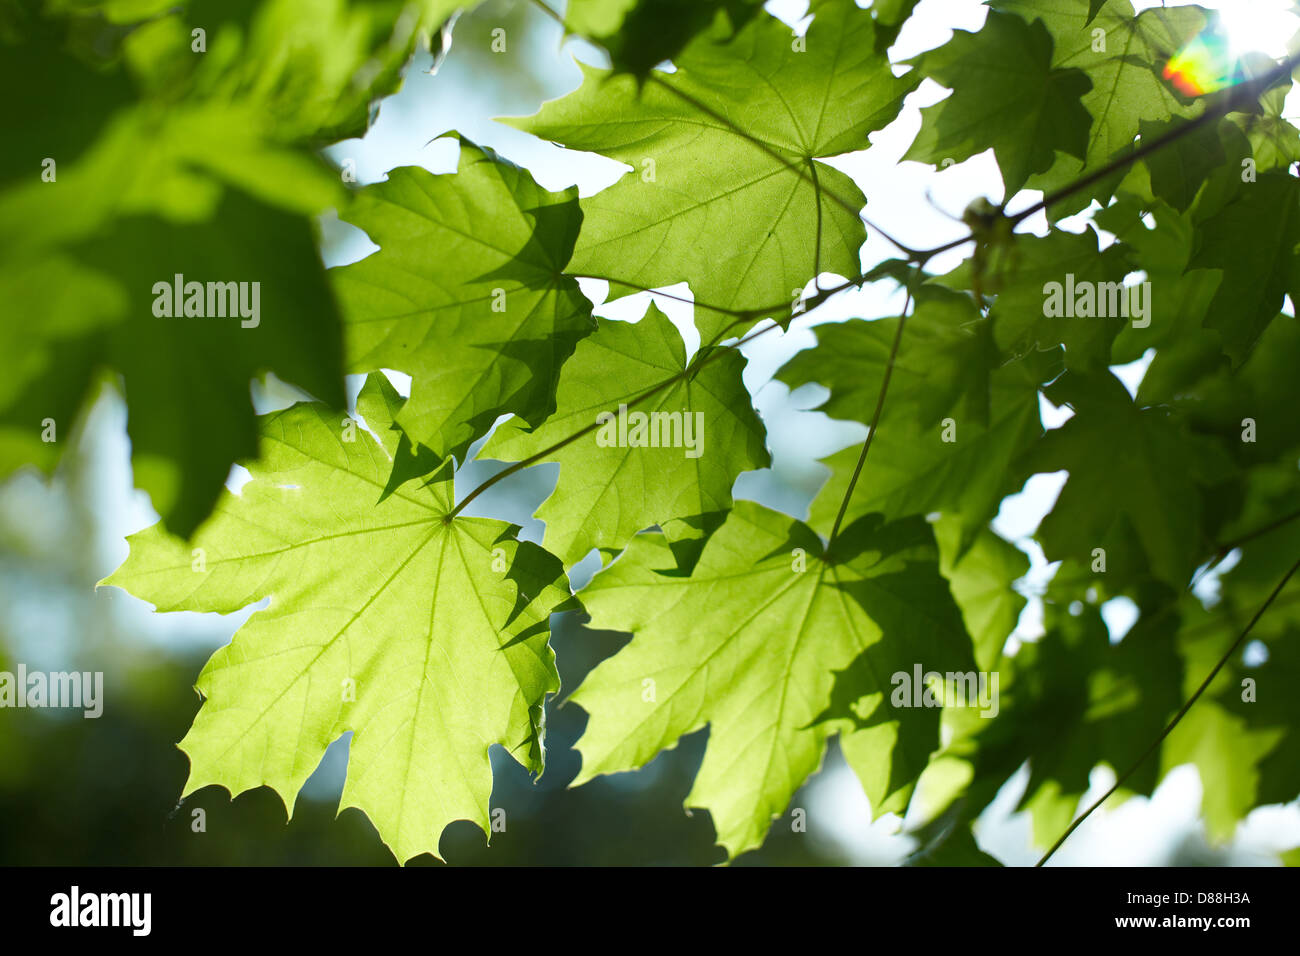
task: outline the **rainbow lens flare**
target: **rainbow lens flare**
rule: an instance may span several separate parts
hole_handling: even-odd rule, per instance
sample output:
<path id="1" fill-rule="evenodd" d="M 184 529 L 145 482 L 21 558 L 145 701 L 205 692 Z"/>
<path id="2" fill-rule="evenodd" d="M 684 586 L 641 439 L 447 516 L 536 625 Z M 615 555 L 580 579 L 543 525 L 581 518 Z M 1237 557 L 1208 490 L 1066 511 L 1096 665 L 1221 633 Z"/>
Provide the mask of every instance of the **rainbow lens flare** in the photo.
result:
<path id="1" fill-rule="evenodd" d="M 1199 96 L 1218 91 L 1239 82 L 1242 78 L 1236 67 L 1236 58 L 1231 55 L 1226 37 L 1215 32 L 1206 31 L 1190 41 L 1167 62 L 1162 75 L 1186 96 Z"/>

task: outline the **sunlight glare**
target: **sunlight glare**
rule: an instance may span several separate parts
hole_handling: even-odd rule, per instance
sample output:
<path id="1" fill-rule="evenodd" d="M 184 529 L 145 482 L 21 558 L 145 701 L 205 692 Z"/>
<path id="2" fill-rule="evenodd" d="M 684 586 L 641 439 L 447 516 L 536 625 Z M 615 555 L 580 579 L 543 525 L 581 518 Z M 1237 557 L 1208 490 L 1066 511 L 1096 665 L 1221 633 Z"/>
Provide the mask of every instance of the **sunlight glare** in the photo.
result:
<path id="1" fill-rule="evenodd" d="M 1300 19 L 1292 11 L 1292 4 L 1287 0 L 1232 0 L 1216 5 L 1223 29 L 1228 39 L 1230 53 L 1235 57 L 1253 51 L 1261 52 L 1279 59 L 1287 54 L 1287 44 L 1300 26 Z"/>

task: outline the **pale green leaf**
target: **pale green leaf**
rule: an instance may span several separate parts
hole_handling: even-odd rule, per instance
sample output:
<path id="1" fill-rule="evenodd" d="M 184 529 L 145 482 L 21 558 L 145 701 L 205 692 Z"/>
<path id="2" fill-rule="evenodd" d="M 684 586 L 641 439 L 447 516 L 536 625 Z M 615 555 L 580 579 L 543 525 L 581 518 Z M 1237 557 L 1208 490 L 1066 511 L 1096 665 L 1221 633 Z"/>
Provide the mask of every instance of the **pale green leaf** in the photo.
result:
<path id="1" fill-rule="evenodd" d="M 888 701 L 890 673 L 912 670 L 913 661 L 949 670 L 970 661 L 969 641 L 938 569 L 932 535 L 920 519 L 883 526 L 877 515 L 847 529 L 835 546 L 836 560 L 826 561 L 818 538 L 803 524 L 752 503 L 740 501 L 706 546 L 690 577 L 661 574 L 677 566 L 666 541 L 657 532 L 638 536 L 624 554 L 580 593 L 595 627 L 633 632 L 631 643 L 593 670 L 571 698 L 592 716 L 578 746 L 584 759 L 579 784 L 597 775 L 639 768 L 687 734 L 709 725 L 709 743 L 686 805 L 709 809 L 721 845 L 733 856 L 760 845 L 771 823 L 821 761 L 829 733 L 861 723 L 859 733 L 871 736 L 871 768 L 861 767 L 873 803 L 882 809 L 893 795 L 905 795 L 925 756 L 938 745 L 938 710 L 895 708 Z M 859 678 L 843 702 L 856 701 L 858 721 L 829 713 L 834 674 L 851 666 Z"/>
<path id="2" fill-rule="evenodd" d="M 740 472 L 765 467 L 770 461 L 764 445 L 765 432 L 741 380 L 745 360 L 736 350 L 720 354 L 688 377 L 684 344 L 670 321 L 653 304 L 637 324 L 606 320 L 595 334 L 581 343 L 561 377 L 555 415 L 531 432 L 516 421 L 506 422 L 485 445 L 481 456 L 515 460 L 541 455 L 541 460 L 561 464 L 557 488 L 536 513 L 546 524 L 544 545 L 570 567 L 594 547 L 619 551 L 639 530 L 677 518 L 690 518 L 730 508 L 732 485 Z M 640 403 L 630 403 L 676 376 L 677 380 Z M 552 447 L 584 430 L 580 438 L 561 447 Z"/>
<path id="3" fill-rule="evenodd" d="M 330 271 L 343 306 L 349 369 L 360 372 L 386 368 L 412 375 L 411 398 L 400 414 L 400 423 L 413 440 L 429 447 L 435 454 L 462 457 L 469 444 L 486 433 L 500 415 L 514 413 L 536 426 L 554 409 L 554 392 L 560 369 L 579 339 L 595 328 L 590 305 L 573 278 L 563 275 L 582 218 L 574 190 L 554 194 L 540 188 L 526 171 L 462 140 L 459 172 L 437 176 L 415 166 L 393 170 L 386 181 L 363 189 L 343 216 L 366 231 L 381 249 L 361 261 Z"/>
<path id="4" fill-rule="evenodd" d="M 534 773 L 542 772 L 541 706 L 559 684 L 546 628 L 549 611 L 569 595 L 557 563 L 534 546 L 517 543 L 503 521 L 449 516 L 453 491 L 446 471 L 426 485 L 409 486 L 376 503 L 389 477 L 397 441 L 390 424 L 402 401 L 382 377 L 371 376 L 357 407 L 382 444 L 356 426 L 349 441 L 345 418 L 317 404 L 300 404 L 262 419 L 262 458 L 247 463 L 253 479 L 236 494 L 227 493 L 189 546 L 168 536 L 156 526 L 131 537 L 131 556 L 104 583 L 125 588 L 163 611 L 190 610 L 230 613 L 266 598 L 270 599 L 209 662 L 197 682 L 204 704 L 181 746 L 192 762 L 185 794 L 216 783 L 236 794 L 265 784 L 290 806 L 332 742 L 351 730 L 349 768 L 340 806 L 363 809 L 400 862 L 437 849 L 441 830 L 458 819 L 471 820 L 488 833 L 492 777 L 488 750 L 499 744 Z"/>

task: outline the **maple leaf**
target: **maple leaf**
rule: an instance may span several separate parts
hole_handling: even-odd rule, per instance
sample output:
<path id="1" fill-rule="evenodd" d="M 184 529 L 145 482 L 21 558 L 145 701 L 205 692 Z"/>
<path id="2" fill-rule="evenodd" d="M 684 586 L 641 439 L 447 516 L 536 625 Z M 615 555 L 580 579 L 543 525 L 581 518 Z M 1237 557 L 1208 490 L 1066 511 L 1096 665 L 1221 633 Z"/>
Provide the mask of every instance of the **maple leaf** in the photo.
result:
<path id="1" fill-rule="evenodd" d="M 875 815 L 890 811 L 901 813 L 908 807 L 914 783 L 927 771 L 933 776 L 933 735 L 943 720 L 965 734 L 983 730 L 986 720 L 997 717 L 1002 651 L 1026 602 L 1010 585 L 1029 569 L 1027 558 L 1015 548 L 986 529 L 968 545 L 959 517 L 943 517 L 932 525 L 940 555 L 939 570 L 947 586 L 928 595 L 917 591 L 910 616 L 892 622 L 888 616 L 876 617 L 874 603 L 863 603 L 891 639 L 906 635 L 906 656 L 900 654 L 893 662 L 888 694 L 875 707 L 876 695 L 885 693 L 881 678 L 888 670 L 881 648 L 870 648 L 837 673 L 830 704 L 818 720 L 848 720 L 850 729 L 841 735 L 841 751 L 868 795 Z M 946 705 L 943 711 L 903 718 L 910 694 L 923 695 L 927 673 L 940 682 L 957 675 L 963 682 L 969 674 L 974 683 L 944 685 L 968 697 L 934 701 Z M 950 636 L 963 630 L 970 635 L 971 649 L 958 652 Z M 904 708 L 897 707 L 894 695 L 901 692 Z"/>
<path id="2" fill-rule="evenodd" d="M 895 78 L 885 56 L 873 52 L 873 18 L 848 0 L 815 2 L 805 50 L 796 49 L 789 28 L 771 16 L 755 17 L 727 44 L 700 37 L 683 49 L 672 74 L 656 74 L 643 86 L 634 79 L 583 66 L 584 83 L 575 93 L 545 105 L 538 115 L 511 124 L 570 148 L 597 152 L 632 165 L 635 173 L 582 202 L 585 218 L 570 267 L 572 272 L 611 279 L 612 297 L 687 281 L 698 302 L 733 310 L 768 308 L 790 301 L 820 271 L 856 276 L 865 230 L 857 215 L 866 200 L 847 176 L 817 160 L 869 146 L 867 134 L 890 123 L 919 79 L 911 74 Z M 706 344 L 725 332 L 738 335 L 762 316 L 740 319 L 699 309 L 696 322 Z"/>
<path id="3" fill-rule="evenodd" d="M 1239 820 L 1257 805 L 1290 803 L 1300 795 L 1300 748 L 1290 728 L 1295 712 L 1289 705 L 1290 690 L 1300 673 L 1297 630 L 1293 627 L 1265 647 L 1269 658 L 1251 673 L 1238 672 L 1218 700 L 1243 727 L 1258 755 L 1256 772 L 1236 774 L 1231 781 L 1255 783 L 1254 792 L 1234 807 L 1234 814 Z M 1221 743 L 1213 757 L 1225 762 L 1236 756 L 1237 738 L 1230 735 Z M 1217 780 L 1222 768 L 1202 763 L 1202 772 L 1208 779 Z M 1250 676 L 1254 682 L 1251 695 L 1245 694 L 1244 676 Z M 1193 735 L 1189 732 L 1182 737 L 1186 741 Z"/>
<path id="4" fill-rule="evenodd" d="M 1091 81 L 1078 69 L 1061 69 L 1052 65 L 1052 38 L 1040 21 L 1029 24 L 1015 16 L 989 11 L 984 27 L 978 33 L 956 30 L 948 44 L 919 58 L 919 69 L 954 92 L 949 98 L 922 110 L 922 128 L 903 159 L 937 163 L 950 159 L 960 162 L 990 148 L 994 149 L 1009 197 L 1020 190 L 1032 174 L 1046 171 L 1053 163 L 1056 149 L 1083 158 L 1086 152 L 1089 117 L 1079 99 L 1091 88 Z"/>
<path id="5" fill-rule="evenodd" d="M 295 4 L 275 2 L 237 6 L 196 4 L 164 11 L 151 2 L 98 5 L 110 21 L 133 27 L 105 29 L 102 22 L 22 15 L 5 34 L 0 79 L 24 91 L 13 119 L 19 147 L 0 166 L 0 285 L 10 306 L 32 322 L 4 359 L 11 400 L 0 404 L 0 475 L 32 463 L 49 472 L 59 463 L 77 421 L 104 381 L 120 381 L 128 406 L 135 479 L 174 532 L 188 536 L 207 515 L 233 462 L 257 448 L 249 381 L 268 370 L 335 407 L 344 404 L 341 330 L 308 217 L 333 205 L 343 191 L 337 177 L 298 145 L 346 113 L 366 120 L 374 88 L 391 89 L 424 21 L 417 14 L 394 32 L 395 10 L 341 9 L 284 32 Z M 179 274 L 191 281 L 248 283 L 261 291 L 261 314 L 251 327 L 230 316 L 158 316 L 152 289 Z M 196 12 L 222 39 L 223 56 L 194 57 L 184 18 Z M 373 89 L 352 73 L 369 61 Z M 69 42 L 79 31 L 100 37 L 94 44 Z M 261 76 L 261 85 L 237 77 L 242 67 Z M 279 70 L 291 70 L 295 83 L 281 83 Z"/>
<path id="6" fill-rule="evenodd" d="M 770 460 L 764 445 L 765 432 L 741 379 L 745 359 L 733 350 L 687 374 L 686 350 L 675 327 L 653 304 L 636 324 L 605 320 L 597 332 L 582 342 L 560 378 L 555 415 L 531 432 L 515 421 L 504 423 L 483 448 L 481 456 L 516 461 L 542 455 L 541 461 L 561 464 L 556 489 L 536 513 L 547 525 L 543 544 L 569 567 L 595 547 L 618 551 L 638 532 L 652 525 L 728 509 L 732 486 L 739 472 L 766 467 Z M 631 402 L 676 376 L 678 380 L 641 404 Z M 552 447 L 583 429 L 589 433 L 561 448 Z"/>
<path id="7" fill-rule="evenodd" d="M 575 786 L 598 775 L 641 767 L 684 736 L 708 724 L 710 732 L 705 758 L 685 803 L 710 810 L 719 842 L 733 856 L 759 845 L 777 814 L 820 763 L 828 734 L 849 724 L 827 715 L 835 669 L 845 669 L 865 653 L 855 670 L 873 683 L 854 689 L 871 730 L 876 772 L 868 786 L 877 807 L 908 786 L 911 761 L 937 747 L 938 716 L 933 709 L 895 709 L 888 703 L 889 673 L 910 669 L 920 654 L 926 667 L 959 667 L 970 659 L 970 643 L 938 569 L 932 534 L 921 519 L 884 525 L 877 514 L 848 527 L 835 545 L 835 560 L 827 560 L 819 539 L 804 524 L 750 502 L 739 502 L 710 539 L 689 578 L 661 573 L 676 567 L 668 542 L 658 533 L 638 535 L 622 556 L 580 592 L 594 627 L 633 632 L 631 643 L 595 668 L 570 698 L 592 716 L 578 746 L 584 761 Z M 899 769 L 889 767 L 889 752 L 899 753 Z"/>
<path id="8" fill-rule="evenodd" d="M 1201 810 L 1209 839 L 1215 842 L 1230 840 L 1238 823 L 1258 804 L 1288 802 L 1300 793 L 1300 780 L 1296 777 L 1294 748 L 1288 745 L 1283 713 L 1286 686 L 1295 679 L 1294 634 L 1286 634 L 1268 644 L 1268 660 L 1263 665 L 1245 666 L 1237 653 L 1162 744 L 1159 763 L 1162 775 L 1187 763 L 1199 769 L 1203 792 Z M 1180 609 L 1179 649 L 1184 661 L 1183 694 L 1191 696 L 1244 624 L 1187 600 Z"/>
<path id="9" fill-rule="evenodd" d="M 227 493 L 189 547 L 154 527 L 131 537 L 131 556 L 104 584 L 119 586 L 165 610 L 228 612 L 271 598 L 207 664 L 196 686 L 205 702 L 181 746 L 192 762 L 185 794 L 216 783 L 236 794 L 263 784 L 277 790 L 288 809 L 332 742 L 350 730 L 349 767 L 340 805 L 364 810 L 399 861 L 438 850 L 439 834 L 453 820 L 468 819 L 489 832 L 490 745 L 500 744 L 534 774 L 543 771 L 541 707 L 560 685 L 546 631 L 549 612 L 569 597 L 559 564 L 534 545 L 517 543 L 510 525 L 490 519 L 451 517 L 452 487 L 448 472 L 376 502 L 388 478 L 398 440 L 392 426 L 402 401 L 382 376 L 370 376 L 358 400 L 358 411 L 377 439 L 353 424 L 354 440 L 346 438 L 349 420 L 318 404 L 303 403 L 262 418 L 262 458 L 247 463 L 253 479 L 236 494 Z"/>
<path id="10" fill-rule="evenodd" d="M 1202 543 L 1198 538 L 1199 521 L 1187 521 L 1187 515 L 1199 515 L 1203 507 L 1203 488 L 1222 475 L 1223 458 L 1210 443 L 1196 440 L 1160 409 L 1139 408 L 1111 372 L 1092 377 L 1070 372 L 1044 392 L 1055 404 L 1072 406 L 1076 417 L 1044 436 L 1026 456 L 1025 466 L 1036 472 L 1068 470 L 1070 475 L 1052 511 L 1044 518 L 1037 534 L 1050 561 L 1070 558 L 1090 564 L 1096 548 L 1106 549 L 1107 535 L 1126 519 L 1138 535 L 1152 574 L 1181 589 L 1196 566 Z"/>
<path id="11" fill-rule="evenodd" d="M 1219 332 L 1229 353 L 1236 362 L 1242 361 L 1263 331 L 1282 308 L 1284 296 L 1300 297 L 1300 259 L 1295 251 L 1300 242 L 1300 194 L 1295 177 L 1279 169 L 1260 174 L 1255 183 L 1237 183 L 1237 194 L 1221 208 L 1198 209 L 1198 243 L 1189 265 L 1194 268 L 1219 269 L 1224 275 L 1206 314 L 1205 325 Z"/>
<path id="12" fill-rule="evenodd" d="M 1163 773 L 1153 762 L 1137 763 L 1181 703 L 1178 687 L 1183 678 L 1183 663 L 1176 646 L 1177 619 L 1161 613 L 1144 614 L 1120 643 L 1113 643 L 1095 603 L 1080 601 L 1068 609 L 1060 603 L 1054 580 L 1045 609 L 1046 634 L 997 661 L 1000 703 L 995 719 L 987 720 L 974 708 L 949 708 L 944 711 L 946 747 L 934 756 L 920 785 L 940 792 L 936 812 L 918 834 L 947 840 L 949 832 L 957 833 L 956 865 L 971 863 L 963 835 L 1014 774 L 1028 763 L 1028 778 L 1015 810 L 1031 813 L 1034 843 L 1045 847 L 1074 821 L 1094 768 L 1103 763 L 1118 774 L 1133 770 L 1120 795 L 1152 792 Z"/>
<path id="13" fill-rule="evenodd" d="M 484 435 L 500 415 L 513 413 L 536 425 L 554 410 L 554 393 L 560 369 L 579 339 L 595 329 L 590 305 L 573 278 L 563 275 L 582 219 L 575 189 L 555 194 L 539 188 L 528 173 L 461 138 L 460 166 L 455 174 L 435 175 L 413 166 L 392 170 L 387 181 L 362 189 L 343 217 L 365 230 L 381 249 L 357 263 L 330 270 L 343 307 L 350 369 L 357 372 L 388 368 L 412 375 L 411 396 L 399 415 L 404 432 L 438 456 L 463 456 L 470 443 Z"/>

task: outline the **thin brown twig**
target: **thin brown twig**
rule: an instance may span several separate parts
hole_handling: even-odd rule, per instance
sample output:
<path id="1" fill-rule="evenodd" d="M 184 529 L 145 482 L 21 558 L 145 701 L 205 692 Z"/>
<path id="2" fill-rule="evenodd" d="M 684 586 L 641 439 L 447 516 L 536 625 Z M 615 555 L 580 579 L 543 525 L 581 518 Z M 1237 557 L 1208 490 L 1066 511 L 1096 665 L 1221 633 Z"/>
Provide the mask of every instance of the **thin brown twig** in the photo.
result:
<path id="1" fill-rule="evenodd" d="M 849 504 L 866 461 L 879 425 L 892 374 L 900 347 L 904 328 L 913 299 L 913 285 L 920 272 L 919 268 L 906 287 L 906 297 L 892 343 L 866 438 L 842 500 L 829 537 L 825 553 L 829 555 L 838 534 Z"/>

